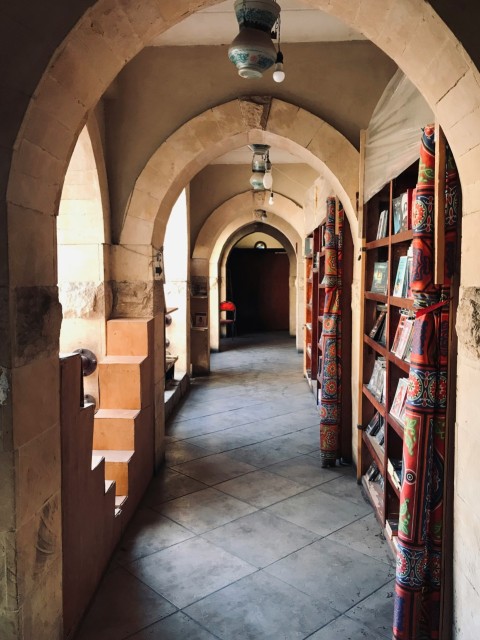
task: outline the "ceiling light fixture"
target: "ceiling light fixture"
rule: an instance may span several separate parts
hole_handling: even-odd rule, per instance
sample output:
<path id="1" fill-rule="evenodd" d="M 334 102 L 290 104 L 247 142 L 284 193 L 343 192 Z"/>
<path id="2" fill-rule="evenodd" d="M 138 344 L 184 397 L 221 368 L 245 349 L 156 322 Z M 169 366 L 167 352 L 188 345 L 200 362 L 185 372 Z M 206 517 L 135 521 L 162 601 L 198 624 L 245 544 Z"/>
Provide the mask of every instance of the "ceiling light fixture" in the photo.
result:
<path id="1" fill-rule="evenodd" d="M 239 75 L 244 78 L 261 78 L 264 72 L 276 63 L 276 67 L 283 62 L 283 57 L 280 51 L 280 43 L 278 53 L 275 48 L 271 38 L 277 38 L 277 32 L 272 30 L 276 24 L 279 32 L 279 18 L 281 9 L 275 0 L 235 0 L 234 7 L 237 21 L 239 25 L 239 33 L 230 45 L 228 52 L 229 59 L 237 68 Z M 282 61 L 277 60 L 280 54 Z"/>
<path id="2" fill-rule="evenodd" d="M 268 203 L 271 207 L 274 203 L 274 196 L 273 189 L 270 194 L 269 201 L 268 199 Z"/>
<path id="3" fill-rule="evenodd" d="M 280 33 L 281 25 L 280 14 L 277 21 L 278 35 L 278 50 L 275 63 L 273 75 L 273 80 L 278 83 L 282 83 L 285 78 L 285 73 L 283 67 L 283 63 L 284 59 L 283 54 L 281 51 L 281 37 Z"/>
<path id="4" fill-rule="evenodd" d="M 267 219 L 267 212 L 263 209 L 255 209 L 254 212 L 254 218 L 263 222 Z"/>
<path id="5" fill-rule="evenodd" d="M 271 174 L 271 163 L 269 159 L 269 152 L 270 146 L 263 144 L 253 144 L 248 147 L 253 151 L 252 164 L 252 174 L 250 178 L 250 183 L 254 191 L 263 191 L 267 188 L 271 190 L 271 186 L 266 188 L 265 181 L 266 179 L 267 183 L 273 182 Z"/>

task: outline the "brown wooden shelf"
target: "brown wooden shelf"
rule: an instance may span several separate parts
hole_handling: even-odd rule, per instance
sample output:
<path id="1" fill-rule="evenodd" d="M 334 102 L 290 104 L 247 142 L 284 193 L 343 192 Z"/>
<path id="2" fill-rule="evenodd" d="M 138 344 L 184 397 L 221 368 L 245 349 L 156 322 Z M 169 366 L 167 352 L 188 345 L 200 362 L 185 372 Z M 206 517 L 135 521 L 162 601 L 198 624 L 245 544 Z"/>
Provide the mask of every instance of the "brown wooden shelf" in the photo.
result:
<path id="1" fill-rule="evenodd" d="M 382 294 L 369 291 L 365 291 L 365 298 L 367 299 L 386 304 L 388 299 L 386 294 Z"/>
<path id="2" fill-rule="evenodd" d="M 387 415 L 387 421 L 388 423 L 400 437 L 403 441 L 404 432 L 404 428 L 402 424 L 392 415 L 389 412 Z"/>
<path id="3" fill-rule="evenodd" d="M 390 296 L 388 300 L 389 304 L 395 306 L 395 307 L 404 308 L 410 310 L 414 309 L 413 308 L 414 300 L 411 298 L 404 298 L 392 296 Z"/>
<path id="4" fill-rule="evenodd" d="M 400 491 L 395 484 L 393 479 L 390 473 L 387 470 L 387 478 L 390 485 L 396 494 L 399 499 L 400 497 Z"/>
<path id="5" fill-rule="evenodd" d="M 367 242 L 365 246 L 367 250 L 378 249 L 376 248 L 388 246 L 389 242 L 389 238 L 387 235 L 387 237 L 379 239 L 377 239 Z"/>
<path id="6" fill-rule="evenodd" d="M 368 388 L 366 384 L 364 384 L 363 387 L 363 393 L 364 395 L 381 415 L 385 417 L 385 415 L 386 407 L 379 401 L 378 401 Z"/>
<path id="7" fill-rule="evenodd" d="M 363 440 L 370 452 L 380 472 L 384 477 L 384 469 L 385 471 L 384 462 L 384 450 L 380 446 L 375 440 L 374 438 L 369 435 L 364 431 L 362 434 Z"/>
<path id="8" fill-rule="evenodd" d="M 390 351 L 389 353 L 388 351 L 388 359 L 395 365 L 403 371 L 408 374 L 409 372 L 410 367 L 410 363 L 409 363 L 402 359 L 398 358 L 395 354 Z"/>
<path id="9" fill-rule="evenodd" d="M 413 237 L 413 231 L 414 230 L 410 229 L 409 230 L 401 231 L 398 233 L 391 236 L 391 243 L 394 244 L 398 244 L 404 242 L 408 242 L 412 241 Z"/>
<path id="10" fill-rule="evenodd" d="M 387 351 L 386 347 L 382 345 L 368 336 L 367 334 L 364 334 L 364 342 L 375 351 L 379 354 L 383 356 L 386 356 L 388 352 Z"/>
<path id="11" fill-rule="evenodd" d="M 369 482 L 365 476 L 362 476 L 362 485 L 371 503 L 374 508 L 377 518 L 381 523 L 384 527 L 384 503 L 383 490 L 377 483 L 373 482 Z"/>

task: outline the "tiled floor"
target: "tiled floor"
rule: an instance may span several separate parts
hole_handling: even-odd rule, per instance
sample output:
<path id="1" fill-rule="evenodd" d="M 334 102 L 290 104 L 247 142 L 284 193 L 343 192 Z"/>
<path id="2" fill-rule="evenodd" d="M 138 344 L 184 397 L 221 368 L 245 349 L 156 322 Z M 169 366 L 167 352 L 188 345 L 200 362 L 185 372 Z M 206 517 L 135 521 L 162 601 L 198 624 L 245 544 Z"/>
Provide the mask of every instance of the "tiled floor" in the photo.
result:
<path id="1" fill-rule="evenodd" d="M 280 333 L 226 340 L 223 352 L 212 356 L 212 376 L 193 381 L 190 394 L 169 425 L 166 465 L 162 473 L 154 479 L 115 556 L 110 569 L 77 636 L 77 640 L 271 640 L 379 640 L 391 638 L 394 566 L 370 506 L 364 500 L 350 467 L 322 470 L 318 453 L 318 416 L 313 397 L 301 375 L 302 356 L 296 352 L 293 340 Z"/>

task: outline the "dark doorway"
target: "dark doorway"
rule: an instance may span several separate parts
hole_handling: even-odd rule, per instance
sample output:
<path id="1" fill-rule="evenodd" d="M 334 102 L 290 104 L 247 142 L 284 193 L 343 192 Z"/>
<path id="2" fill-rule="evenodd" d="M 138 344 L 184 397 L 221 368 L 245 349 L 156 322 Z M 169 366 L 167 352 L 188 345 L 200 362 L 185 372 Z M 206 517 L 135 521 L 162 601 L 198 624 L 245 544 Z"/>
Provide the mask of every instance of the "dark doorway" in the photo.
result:
<path id="1" fill-rule="evenodd" d="M 279 331 L 289 331 L 289 260 L 286 252 L 278 249 L 232 249 L 227 264 L 227 297 L 237 305 L 237 330 L 238 334 L 245 333 Z"/>

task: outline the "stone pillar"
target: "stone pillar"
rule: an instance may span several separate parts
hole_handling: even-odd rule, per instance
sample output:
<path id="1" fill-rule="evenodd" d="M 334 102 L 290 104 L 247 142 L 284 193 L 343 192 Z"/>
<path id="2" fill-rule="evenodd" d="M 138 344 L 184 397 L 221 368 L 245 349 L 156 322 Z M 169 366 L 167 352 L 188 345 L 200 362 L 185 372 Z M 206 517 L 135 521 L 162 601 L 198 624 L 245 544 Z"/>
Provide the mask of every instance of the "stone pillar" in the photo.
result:
<path id="1" fill-rule="evenodd" d="M 58 343 L 61 319 L 56 283 L 55 238 L 55 217 L 10 205 L 8 212 L 8 224 L 5 210 L 0 211 L 0 347 L 0 635 L 3 640 L 60 640 L 62 636 L 62 551 L 60 489 L 61 485 L 59 409 L 59 374 Z"/>

